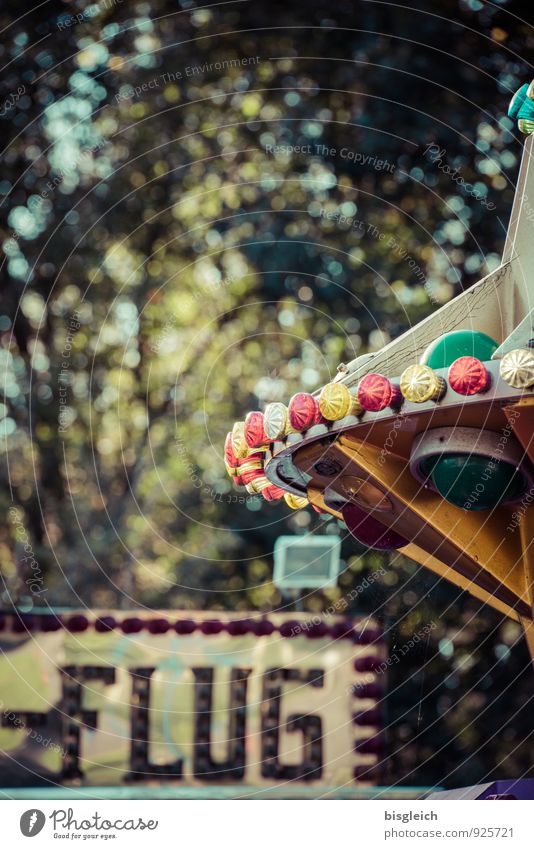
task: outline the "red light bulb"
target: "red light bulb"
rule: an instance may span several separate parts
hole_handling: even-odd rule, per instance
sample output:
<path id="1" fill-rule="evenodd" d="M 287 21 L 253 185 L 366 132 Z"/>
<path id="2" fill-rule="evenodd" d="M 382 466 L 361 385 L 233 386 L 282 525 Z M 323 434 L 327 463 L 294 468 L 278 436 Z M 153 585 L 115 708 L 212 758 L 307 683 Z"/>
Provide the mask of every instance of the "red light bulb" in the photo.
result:
<path id="1" fill-rule="evenodd" d="M 263 477 L 264 475 L 263 467 L 259 468 L 245 470 L 240 472 L 239 477 L 240 481 L 239 485 L 244 485 L 252 483 L 252 481 L 260 477 Z"/>
<path id="2" fill-rule="evenodd" d="M 376 373 L 372 373 L 365 376 L 359 383 L 357 392 L 359 401 L 363 409 L 370 412 L 377 412 L 389 407 L 400 407 L 403 401 L 403 398 L 399 387 L 394 384 L 382 375 Z"/>

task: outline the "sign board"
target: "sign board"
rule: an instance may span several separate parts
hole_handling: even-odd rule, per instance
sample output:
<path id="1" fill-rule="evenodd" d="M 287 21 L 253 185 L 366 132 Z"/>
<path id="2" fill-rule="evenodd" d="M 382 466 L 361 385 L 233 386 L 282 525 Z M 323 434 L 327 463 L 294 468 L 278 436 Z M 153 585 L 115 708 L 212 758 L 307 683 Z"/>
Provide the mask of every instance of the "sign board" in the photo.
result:
<path id="1" fill-rule="evenodd" d="M 331 616 L 321 619 L 302 614 L 273 615 L 268 617 L 189 612 L 187 620 L 170 612 L 145 617 L 121 611 L 95 614 L 27 617 L 3 616 L 0 635 L 0 786 L 15 786 L 52 784 L 115 785 L 139 782 L 202 785 L 226 783 L 261 786 L 291 781 L 329 786 L 380 782 L 377 767 L 381 762 L 380 707 L 385 651 L 376 623 Z"/>

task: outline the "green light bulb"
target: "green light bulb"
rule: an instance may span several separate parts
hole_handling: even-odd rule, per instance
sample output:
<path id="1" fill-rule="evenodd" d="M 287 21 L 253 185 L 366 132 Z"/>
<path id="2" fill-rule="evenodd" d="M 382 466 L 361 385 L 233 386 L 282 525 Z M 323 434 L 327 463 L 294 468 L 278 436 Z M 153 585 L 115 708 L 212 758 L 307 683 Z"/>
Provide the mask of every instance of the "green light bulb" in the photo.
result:
<path id="1" fill-rule="evenodd" d="M 468 510 L 480 511 L 493 509 L 501 503 L 516 500 L 526 491 L 528 484 L 520 469 L 510 463 L 492 460 L 490 457 L 459 453 L 453 453 L 435 459 L 431 472 L 431 477 L 436 489 L 445 500 L 458 507 Z"/>

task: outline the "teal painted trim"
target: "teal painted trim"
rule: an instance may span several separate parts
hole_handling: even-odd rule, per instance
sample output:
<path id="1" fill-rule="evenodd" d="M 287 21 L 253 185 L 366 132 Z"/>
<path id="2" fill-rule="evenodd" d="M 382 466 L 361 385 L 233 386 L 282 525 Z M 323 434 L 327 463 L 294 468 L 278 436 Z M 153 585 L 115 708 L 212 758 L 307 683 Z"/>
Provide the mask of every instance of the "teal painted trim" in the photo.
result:
<path id="1" fill-rule="evenodd" d="M 0 800 L 74 800 L 78 799 L 105 800 L 149 799 L 154 800 L 206 800 L 283 799 L 292 800 L 305 799 L 369 800 L 374 799 L 394 799 L 398 800 L 423 799 L 430 793 L 443 790 L 439 787 L 371 787 L 367 788 L 280 786 L 264 787 L 232 785 L 213 787 L 179 787 L 175 785 L 166 787 L 157 786 L 113 787 L 50 787 L 0 788 Z"/>

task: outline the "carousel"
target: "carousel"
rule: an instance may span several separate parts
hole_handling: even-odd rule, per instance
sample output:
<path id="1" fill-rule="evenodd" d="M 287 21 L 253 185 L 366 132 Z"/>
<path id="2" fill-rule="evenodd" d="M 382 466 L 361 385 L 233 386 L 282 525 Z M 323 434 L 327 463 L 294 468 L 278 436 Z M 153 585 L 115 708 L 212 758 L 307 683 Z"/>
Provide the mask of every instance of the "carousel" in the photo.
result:
<path id="1" fill-rule="evenodd" d="M 261 411 L 249 411 L 228 433 L 224 449 L 226 468 L 236 486 L 262 495 L 266 502 L 284 500 L 289 509 L 327 512 L 343 522 L 352 536 L 365 547 L 399 551 L 522 624 L 534 655 L 533 617 L 534 585 L 533 531 L 534 527 L 534 334 L 533 323 L 534 281 L 531 270 L 534 263 L 534 167 L 533 162 L 534 86 L 531 82 L 515 94 L 508 110 L 526 139 L 512 213 L 500 267 L 378 351 L 338 365 L 336 377 L 314 393 L 298 392 L 286 403 L 272 402 Z"/>

